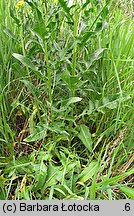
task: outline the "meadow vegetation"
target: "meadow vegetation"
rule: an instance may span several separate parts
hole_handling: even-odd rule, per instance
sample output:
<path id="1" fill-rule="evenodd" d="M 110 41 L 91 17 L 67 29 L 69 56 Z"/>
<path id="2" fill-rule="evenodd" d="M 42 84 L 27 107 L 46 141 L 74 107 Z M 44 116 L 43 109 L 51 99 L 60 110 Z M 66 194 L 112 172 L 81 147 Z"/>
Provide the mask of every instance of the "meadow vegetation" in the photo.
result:
<path id="1" fill-rule="evenodd" d="M 88 199 L 105 200 L 134 199 L 133 177 L 134 171 L 134 156 L 133 152 L 134 144 L 134 41 L 133 1 L 127 0 L 82 0 L 67 1 L 63 0 L 27 0 L 23 1 L 9 0 L 0 0 L 0 7 L 0 200 L 9 199 L 15 200 L 22 199 L 28 200 L 41 199 L 65 200 L 70 199 L 83 200 Z"/>

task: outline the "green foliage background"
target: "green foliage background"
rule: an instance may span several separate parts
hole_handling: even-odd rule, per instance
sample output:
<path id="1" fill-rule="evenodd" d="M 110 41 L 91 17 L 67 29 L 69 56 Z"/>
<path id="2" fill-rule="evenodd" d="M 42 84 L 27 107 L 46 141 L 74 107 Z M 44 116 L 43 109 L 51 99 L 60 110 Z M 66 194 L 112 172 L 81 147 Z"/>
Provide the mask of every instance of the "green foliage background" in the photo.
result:
<path id="1" fill-rule="evenodd" d="M 60 0 L 56 1 L 30 0 L 21 1 L 9 0 L 0 0 L 0 7 L 0 199 L 76 199 L 80 200 L 89 199 L 105 200 L 134 198 L 133 179 L 134 169 L 133 165 L 134 157 L 133 153 L 134 141 L 134 75 L 133 70 L 134 60 L 134 51 L 133 46 L 134 38 L 133 5 L 132 1 L 86 0 L 81 1 L 75 0 L 71 6 L 70 1 Z"/>

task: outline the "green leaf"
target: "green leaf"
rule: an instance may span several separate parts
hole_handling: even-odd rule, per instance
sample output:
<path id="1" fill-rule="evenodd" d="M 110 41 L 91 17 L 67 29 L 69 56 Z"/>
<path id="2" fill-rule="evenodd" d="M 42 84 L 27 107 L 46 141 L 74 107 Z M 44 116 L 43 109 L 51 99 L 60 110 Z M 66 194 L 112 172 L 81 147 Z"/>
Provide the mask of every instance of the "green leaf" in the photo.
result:
<path id="1" fill-rule="evenodd" d="M 83 183 L 92 178 L 94 174 L 95 174 L 97 169 L 98 169 L 98 162 L 94 161 L 92 162 L 87 166 L 89 167 L 84 168 L 84 169 L 80 174 L 78 178 L 79 179 L 80 177 L 80 180 L 79 181 Z"/>
<path id="2" fill-rule="evenodd" d="M 34 66 L 30 59 L 20 54 L 14 53 L 12 54 L 13 56 L 14 57 L 19 60 L 19 61 L 27 67 L 28 67 L 34 71 L 37 71 L 37 67 Z"/>
<path id="3" fill-rule="evenodd" d="M 98 22 L 96 25 L 95 31 L 97 32 L 103 29 L 103 23 L 102 22 Z"/>
<path id="4" fill-rule="evenodd" d="M 18 173 L 23 174 L 27 173 L 31 173 L 32 171 L 32 167 L 31 163 L 27 157 L 21 157 L 17 160 L 11 161 L 7 164 L 5 169 L 4 172 L 7 173 L 12 172 L 14 170 Z"/>
<path id="5" fill-rule="evenodd" d="M 64 186 L 59 185 L 57 186 L 56 184 L 56 188 L 55 186 L 54 190 L 59 192 L 61 198 L 61 194 L 66 197 L 66 195 L 62 189 L 58 188 L 59 187 L 61 186 L 62 187 Z"/>
<path id="6" fill-rule="evenodd" d="M 61 76 L 61 79 L 68 84 L 69 87 L 70 85 L 70 73 L 68 71 L 64 71 Z"/>
<path id="7" fill-rule="evenodd" d="M 20 191 L 20 195 L 18 196 L 22 197 L 20 198 L 26 200 L 30 200 L 29 191 L 27 186 L 25 184 L 22 189 Z"/>
<path id="8" fill-rule="evenodd" d="M 61 76 L 61 79 L 65 82 L 66 82 L 70 90 L 77 89 L 77 85 L 81 83 L 81 81 L 79 77 L 77 76 L 71 76 L 68 71 L 64 71 Z"/>
<path id="9" fill-rule="evenodd" d="M 64 10 L 65 12 L 68 16 L 68 17 L 72 19 L 72 15 L 70 13 L 70 8 L 69 8 L 64 0 L 58 0 L 61 6 Z"/>
<path id="10" fill-rule="evenodd" d="M 55 182 L 57 181 L 61 181 L 62 180 L 63 172 L 59 166 L 54 166 L 54 165 L 50 163 L 48 169 L 47 173 L 46 182 L 44 186 L 44 189 L 46 189 L 46 188 L 51 186 L 57 183 Z"/>
<path id="11" fill-rule="evenodd" d="M 26 142 L 32 142 L 39 141 L 45 138 L 47 134 L 47 126 L 44 124 L 40 122 L 36 127 L 35 130 L 35 132 L 36 133 L 32 134 L 23 140 Z"/>
<path id="12" fill-rule="evenodd" d="M 105 186 L 106 184 L 106 186 L 111 184 L 115 184 L 116 183 L 122 179 L 132 174 L 134 174 L 134 169 L 133 169 L 129 170 L 129 171 L 118 176 L 112 177 L 114 178 L 109 178 L 105 180 L 103 180 L 103 181 L 96 184 L 96 186 Z"/>
<path id="13" fill-rule="evenodd" d="M 83 4 L 82 9 L 83 11 L 84 7 L 85 9 L 87 5 L 90 4 L 91 0 L 86 0 L 86 3 Z"/>
<path id="14" fill-rule="evenodd" d="M 56 133 L 62 135 L 62 138 L 61 136 L 59 137 L 58 135 L 57 140 L 61 138 L 63 139 L 64 136 L 64 140 L 69 140 L 69 135 L 65 130 L 62 124 L 59 123 L 61 122 L 56 122 L 54 123 L 49 125 L 48 130 L 53 131 L 51 132 Z"/>
<path id="15" fill-rule="evenodd" d="M 6 181 L 6 180 L 3 176 L 2 174 L 0 177 L 0 187 L 3 187 Z"/>
<path id="16" fill-rule="evenodd" d="M 74 195 L 74 194 L 70 188 L 66 185 L 64 184 L 63 186 L 67 191 L 69 194 Z"/>
<path id="17" fill-rule="evenodd" d="M 4 31 L 10 38 L 15 39 L 15 35 L 11 32 L 11 30 L 5 27 L 4 26 Z"/>
<path id="18" fill-rule="evenodd" d="M 32 9 L 34 13 L 36 10 L 36 18 L 35 16 L 36 21 L 33 27 L 32 31 L 43 40 L 44 40 L 44 39 L 48 32 L 47 32 L 44 19 L 42 16 L 42 14 L 40 10 L 38 8 L 36 3 L 33 3 L 26 0 L 26 1 Z"/>
<path id="19" fill-rule="evenodd" d="M 91 36 L 95 34 L 95 32 L 91 31 L 87 31 L 89 32 L 84 33 L 82 37 L 80 35 L 80 38 L 79 38 L 81 42 L 80 45 L 81 47 L 85 46 L 86 42 L 88 42 L 88 40 L 89 40 Z"/>
<path id="20" fill-rule="evenodd" d="M 117 105 L 117 101 L 114 101 L 109 103 L 105 106 L 110 109 L 114 109 L 117 108 L 118 104 Z"/>
<path id="21" fill-rule="evenodd" d="M 27 80 L 21 80 L 21 82 L 23 82 L 33 95 L 36 99 L 38 99 L 40 94 L 38 90 L 32 83 Z"/>
<path id="22" fill-rule="evenodd" d="M 20 26 L 20 21 L 14 14 L 14 9 L 13 11 L 10 7 L 10 15 L 14 20 L 17 25 Z"/>
<path id="23" fill-rule="evenodd" d="M 80 134 L 79 132 L 78 137 L 82 142 L 88 149 L 91 153 L 92 149 L 92 144 L 91 133 L 89 132 L 89 128 L 85 125 L 81 125 L 77 127 L 78 129 L 79 131 L 80 129 Z"/>
<path id="24" fill-rule="evenodd" d="M 89 67 L 97 60 L 99 60 L 102 56 L 103 52 L 107 49 L 105 48 L 101 48 L 97 50 L 90 56 L 90 60 Z"/>
<path id="25" fill-rule="evenodd" d="M 127 186 L 122 186 L 124 187 L 120 187 L 120 190 L 126 194 L 128 196 L 129 196 L 130 199 L 134 199 L 134 188 L 131 188 Z"/>
<path id="26" fill-rule="evenodd" d="M 28 76 L 27 75 L 27 73 L 25 69 L 21 68 L 19 63 L 17 62 L 16 62 L 11 65 L 12 69 L 16 72 L 17 75 L 18 73 L 19 78 L 22 77 Z"/>
<path id="27" fill-rule="evenodd" d="M 36 75 L 41 79 L 44 79 L 43 75 L 38 71 L 37 67 L 35 67 L 33 63 L 32 63 L 30 59 L 22 55 L 17 53 L 13 53 L 12 55 L 14 55 L 12 56 L 18 60 L 27 67 L 28 67 L 32 70 L 33 70 Z"/>
<path id="28" fill-rule="evenodd" d="M 46 178 L 47 174 L 47 167 L 44 163 L 42 159 L 41 163 L 36 166 L 37 168 L 36 167 L 36 171 L 35 175 L 36 173 L 35 178 L 35 184 L 33 188 L 33 191 L 37 191 L 37 190 L 42 188 L 45 183 Z"/>
<path id="29" fill-rule="evenodd" d="M 78 102 L 82 100 L 82 98 L 78 97 L 70 97 L 70 98 L 62 101 L 62 106 L 64 107 L 65 106 L 69 106 L 71 104 Z"/>
<path id="30" fill-rule="evenodd" d="M 37 23 L 33 26 L 35 27 L 32 29 L 33 32 L 43 40 L 44 40 L 44 39 L 47 34 L 47 33 L 44 23 Z"/>

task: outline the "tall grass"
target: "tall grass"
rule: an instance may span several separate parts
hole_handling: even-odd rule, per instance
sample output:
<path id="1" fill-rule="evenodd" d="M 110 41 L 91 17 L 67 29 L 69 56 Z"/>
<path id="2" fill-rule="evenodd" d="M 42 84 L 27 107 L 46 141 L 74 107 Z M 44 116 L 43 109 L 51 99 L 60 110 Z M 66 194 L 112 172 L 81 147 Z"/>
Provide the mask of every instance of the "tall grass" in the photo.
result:
<path id="1" fill-rule="evenodd" d="M 100 199 L 112 200 L 134 198 L 133 185 L 133 168 L 134 114 L 133 102 L 134 98 L 133 77 L 133 44 L 134 38 L 133 29 L 132 4 L 128 1 L 75 1 L 69 2 L 61 0 L 35 1 L 26 0 L 19 6 L 15 0 L 6 1 L 2 0 L 0 4 L 0 101 L 0 193 L 0 199 Z"/>

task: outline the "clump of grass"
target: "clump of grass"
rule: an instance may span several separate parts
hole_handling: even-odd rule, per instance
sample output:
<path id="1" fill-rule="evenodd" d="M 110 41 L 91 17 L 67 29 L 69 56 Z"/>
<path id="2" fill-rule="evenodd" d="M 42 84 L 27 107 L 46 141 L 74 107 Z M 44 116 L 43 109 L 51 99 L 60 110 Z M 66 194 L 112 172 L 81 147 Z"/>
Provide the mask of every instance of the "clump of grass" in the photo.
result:
<path id="1" fill-rule="evenodd" d="M 134 98 L 133 79 L 133 52 L 132 45 L 134 40 L 133 29 L 133 20 L 131 14 L 132 5 L 128 2 L 102 1 L 68 1 L 63 0 L 53 1 L 33 1 L 27 0 L 18 2 L 13 0 L 7 1 L 1 0 L 0 5 L 0 84 L 0 194 L 0 199 L 23 199 L 27 200 L 38 199 L 98 199 L 110 200 L 134 198 L 133 187 L 133 176 L 134 170 L 133 166 L 134 116 L 133 102 Z M 124 16 L 124 5 L 126 9 Z"/>

